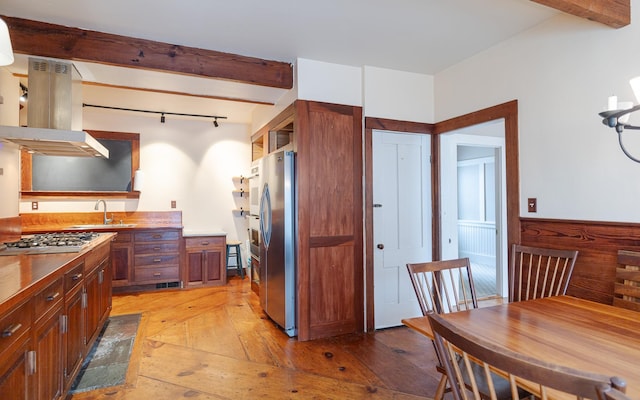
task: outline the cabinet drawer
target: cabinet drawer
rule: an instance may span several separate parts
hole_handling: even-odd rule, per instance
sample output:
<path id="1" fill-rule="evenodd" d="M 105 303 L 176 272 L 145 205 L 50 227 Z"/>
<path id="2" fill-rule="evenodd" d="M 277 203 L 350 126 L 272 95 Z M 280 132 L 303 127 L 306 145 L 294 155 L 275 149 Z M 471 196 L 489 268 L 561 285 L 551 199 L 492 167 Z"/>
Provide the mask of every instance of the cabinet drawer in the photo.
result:
<path id="1" fill-rule="evenodd" d="M 178 231 L 172 231 L 154 231 L 136 232 L 134 236 L 136 242 L 144 242 L 163 241 L 178 240 L 180 235 Z"/>
<path id="2" fill-rule="evenodd" d="M 175 253 L 179 252 L 179 242 L 174 241 L 172 242 L 162 242 L 154 243 L 136 244 L 134 247 L 135 254 L 144 254 L 167 253 Z"/>
<path id="3" fill-rule="evenodd" d="M 195 248 L 205 248 L 209 249 L 216 248 L 220 248 L 224 246 L 225 241 L 225 237 L 219 236 L 221 237 L 193 237 L 185 238 L 185 247 L 190 249 Z"/>
<path id="4" fill-rule="evenodd" d="M 143 268 L 136 268 L 134 272 L 136 282 L 157 282 L 174 281 L 179 280 L 179 270 L 178 266 L 169 266 L 165 267 Z"/>
<path id="5" fill-rule="evenodd" d="M 34 296 L 34 319 L 37 320 L 51 309 L 60 301 L 63 299 L 64 291 L 63 278 L 60 277 Z"/>
<path id="6" fill-rule="evenodd" d="M 117 235 L 114 240 L 115 243 L 128 243 L 132 242 L 133 238 L 133 234 L 129 232 L 118 232 Z"/>
<path id="7" fill-rule="evenodd" d="M 13 310 L 12 312 L 0 319 L 0 359 L 4 359 L 6 350 L 11 351 L 11 346 L 30 331 L 32 306 L 31 308 L 31 301 L 27 301 Z"/>
<path id="8" fill-rule="evenodd" d="M 178 253 L 173 253 L 173 254 L 139 255 L 135 255 L 135 266 L 138 267 L 142 266 L 169 265 L 178 265 L 180 257 Z"/>
<path id="9" fill-rule="evenodd" d="M 65 292 L 68 292 L 81 283 L 83 278 L 84 262 L 82 262 L 74 267 L 65 274 L 64 279 L 64 288 Z"/>

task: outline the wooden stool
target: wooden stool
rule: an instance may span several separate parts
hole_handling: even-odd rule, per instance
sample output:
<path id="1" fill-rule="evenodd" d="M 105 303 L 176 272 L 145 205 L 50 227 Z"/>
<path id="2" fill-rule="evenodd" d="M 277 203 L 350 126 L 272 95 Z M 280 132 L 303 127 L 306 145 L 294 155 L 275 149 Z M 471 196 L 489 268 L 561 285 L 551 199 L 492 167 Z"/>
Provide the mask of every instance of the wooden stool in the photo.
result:
<path id="1" fill-rule="evenodd" d="M 230 241 L 226 243 L 226 267 L 228 270 L 230 266 L 229 263 L 229 257 L 235 257 L 236 264 L 230 267 L 236 267 L 238 272 L 243 280 L 244 278 L 244 271 L 241 253 L 241 241 Z M 233 248 L 234 252 L 230 252 Z"/>

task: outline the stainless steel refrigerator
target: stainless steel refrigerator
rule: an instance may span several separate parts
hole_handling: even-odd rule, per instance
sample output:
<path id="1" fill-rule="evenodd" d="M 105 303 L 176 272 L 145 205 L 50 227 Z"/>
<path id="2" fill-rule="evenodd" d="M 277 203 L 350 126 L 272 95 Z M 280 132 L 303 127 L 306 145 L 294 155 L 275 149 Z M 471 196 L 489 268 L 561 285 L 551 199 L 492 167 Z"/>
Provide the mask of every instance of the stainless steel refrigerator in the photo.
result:
<path id="1" fill-rule="evenodd" d="M 261 172 L 263 183 L 260 204 L 260 233 L 262 239 L 260 253 L 260 299 L 263 310 L 290 336 L 297 336 L 296 317 L 296 255 L 295 240 L 296 220 L 295 159 L 295 153 L 290 151 L 279 151 L 266 156 L 263 161 Z"/>

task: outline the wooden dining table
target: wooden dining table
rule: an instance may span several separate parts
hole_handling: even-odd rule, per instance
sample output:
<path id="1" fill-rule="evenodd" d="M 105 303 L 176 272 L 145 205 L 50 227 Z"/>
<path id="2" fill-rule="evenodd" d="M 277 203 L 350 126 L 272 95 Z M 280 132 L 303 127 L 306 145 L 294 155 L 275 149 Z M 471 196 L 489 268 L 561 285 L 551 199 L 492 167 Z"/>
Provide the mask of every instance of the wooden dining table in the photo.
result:
<path id="1" fill-rule="evenodd" d="M 540 299 L 509 303 L 465 311 L 444 314 L 443 317 L 459 328 L 471 331 L 475 335 L 489 341 L 498 346 L 549 362 L 568 367 L 623 378 L 627 384 L 627 395 L 632 398 L 640 398 L 640 313 L 616 307 L 568 296 L 557 296 Z M 405 325 L 431 338 L 433 335 L 427 316 L 401 320 Z"/>

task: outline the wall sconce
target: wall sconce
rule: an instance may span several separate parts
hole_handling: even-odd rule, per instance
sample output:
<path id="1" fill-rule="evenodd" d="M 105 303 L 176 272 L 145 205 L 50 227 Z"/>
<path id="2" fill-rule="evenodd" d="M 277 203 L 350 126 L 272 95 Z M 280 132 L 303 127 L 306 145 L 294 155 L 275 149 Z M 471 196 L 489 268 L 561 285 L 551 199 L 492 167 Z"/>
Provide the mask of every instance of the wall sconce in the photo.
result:
<path id="1" fill-rule="evenodd" d="M 602 122 L 609 127 L 614 128 L 618 135 L 618 139 L 620 147 L 624 154 L 630 159 L 636 162 L 640 163 L 640 159 L 633 156 L 629 152 L 625 147 L 622 141 L 622 134 L 625 129 L 632 130 L 640 130 L 640 126 L 630 125 L 628 121 L 631 113 L 640 110 L 640 105 L 636 105 L 634 106 L 632 102 L 618 102 L 617 96 L 609 96 L 607 104 L 607 110 L 598 114 L 603 118 Z M 631 80 L 630 83 L 634 91 L 636 98 L 639 98 L 640 90 L 640 77 L 636 77 Z"/>
<path id="2" fill-rule="evenodd" d="M 14 57 L 9 33 L 8 28 L 5 22 L 0 18 L 0 66 L 11 65 L 14 61 Z"/>

